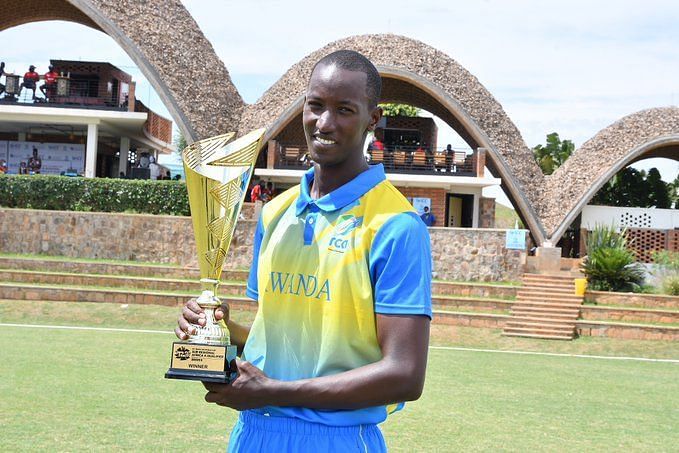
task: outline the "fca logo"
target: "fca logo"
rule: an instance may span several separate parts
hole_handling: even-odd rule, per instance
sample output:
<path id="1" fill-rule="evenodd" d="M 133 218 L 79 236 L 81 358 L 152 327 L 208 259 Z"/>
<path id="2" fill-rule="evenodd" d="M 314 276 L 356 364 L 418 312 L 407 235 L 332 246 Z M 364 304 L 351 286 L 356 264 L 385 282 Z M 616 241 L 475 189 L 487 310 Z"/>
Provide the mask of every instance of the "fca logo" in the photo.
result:
<path id="1" fill-rule="evenodd" d="M 343 239 L 339 237 L 332 237 L 329 243 L 329 247 L 334 250 L 339 251 L 344 251 L 347 249 L 348 245 L 348 239 Z"/>

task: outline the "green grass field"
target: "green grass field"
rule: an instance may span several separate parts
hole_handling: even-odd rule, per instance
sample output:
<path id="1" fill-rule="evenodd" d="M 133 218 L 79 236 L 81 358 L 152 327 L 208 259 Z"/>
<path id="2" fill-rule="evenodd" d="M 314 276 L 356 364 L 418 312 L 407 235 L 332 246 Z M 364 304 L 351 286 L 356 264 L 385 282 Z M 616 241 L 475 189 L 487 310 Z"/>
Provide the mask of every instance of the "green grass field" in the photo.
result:
<path id="1" fill-rule="evenodd" d="M 391 451 L 555 451 L 576 450 L 675 451 L 679 442 L 679 363 L 671 363 L 432 349 L 424 397 L 393 416 L 382 426 Z M 144 451 L 183 450 L 224 451 L 235 412 L 203 403 L 204 390 L 199 383 L 163 379 L 169 360 L 171 334 L 15 327 L 4 325 L 0 361 L 0 441 L 3 451 L 29 450 L 68 451 Z M 170 331 L 178 310 L 172 308 L 105 304 L 0 301 L 0 323 L 138 328 Z M 577 354 L 679 358 L 679 347 L 671 342 L 629 341 L 590 338 L 560 343 L 503 338 L 496 331 L 435 325 L 432 336 L 432 345 L 462 347 L 541 351 Z M 252 312 L 234 314 L 241 319 L 251 319 Z"/>

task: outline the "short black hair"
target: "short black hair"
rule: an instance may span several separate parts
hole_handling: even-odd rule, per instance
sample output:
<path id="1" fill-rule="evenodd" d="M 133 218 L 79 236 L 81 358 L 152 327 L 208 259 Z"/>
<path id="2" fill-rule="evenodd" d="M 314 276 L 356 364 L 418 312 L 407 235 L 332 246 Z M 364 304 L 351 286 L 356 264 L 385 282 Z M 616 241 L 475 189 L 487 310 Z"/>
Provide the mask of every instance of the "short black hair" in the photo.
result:
<path id="1" fill-rule="evenodd" d="M 327 55 L 320 59 L 313 67 L 312 72 L 320 65 L 334 65 L 341 69 L 366 73 L 367 78 L 366 83 L 366 93 L 371 107 L 377 106 L 381 95 L 382 83 L 379 73 L 371 61 L 366 57 L 360 53 L 352 50 L 338 50 Z"/>

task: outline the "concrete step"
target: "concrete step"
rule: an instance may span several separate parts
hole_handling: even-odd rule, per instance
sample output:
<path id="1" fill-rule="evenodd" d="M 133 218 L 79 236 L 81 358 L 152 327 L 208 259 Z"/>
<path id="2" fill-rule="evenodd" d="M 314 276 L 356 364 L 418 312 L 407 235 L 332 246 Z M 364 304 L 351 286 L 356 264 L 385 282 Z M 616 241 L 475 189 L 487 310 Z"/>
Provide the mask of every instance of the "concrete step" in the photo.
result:
<path id="1" fill-rule="evenodd" d="M 561 301 L 545 301 L 541 299 L 534 300 L 530 299 L 517 299 L 512 306 L 513 308 L 517 307 L 526 306 L 549 307 L 560 309 L 580 310 L 581 304 L 565 302 Z"/>
<path id="2" fill-rule="evenodd" d="M 516 300 L 522 300 L 526 299 L 530 300 L 534 300 L 557 301 L 564 302 L 581 303 L 584 297 L 575 295 L 555 293 L 540 291 L 520 290 L 517 294 Z"/>
<path id="3" fill-rule="evenodd" d="M 534 334 L 551 335 L 555 335 L 568 336 L 569 332 L 564 331 L 564 329 L 541 327 L 536 326 L 534 327 L 505 327 L 504 333 L 521 333 Z M 572 328 L 570 332 L 574 333 L 574 328 Z"/>
<path id="4" fill-rule="evenodd" d="M 565 325 L 574 326 L 576 319 L 574 318 L 568 318 L 556 317 L 551 314 L 546 313 L 542 315 L 530 314 L 525 314 L 517 315 L 516 313 L 512 313 L 511 322 L 520 322 L 518 323 L 527 322 L 537 322 L 549 324 L 560 325 Z"/>
<path id="5" fill-rule="evenodd" d="M 80 286 L 58 285 L 38 285 L 1 282 L 0 287 L 0 299 L 17 300 L 36 300 L 74 302 L 102 302 L 126 304 L 144 304 L 174 306 L 181 306 L 189 299 L 198 295 L 193 295 L 164 291 L 146 291 L 112 288 L 89 288 Z M 256 309 L 257 305 L 255 301 L 247 297 L 236 295 L 220 294 L 219 297 L 222 301 L 227 302 L 235 308 L 250 309 Z"/>
<path id="6" fill-rule="evenodd" d="M 559 310 L 559 311 L 552 310 L 548 309 L 544 310 L 536 310 L 528 308 L 512 308 L 509 313 L 514 317 L 546 317 L 571 321 L 578 319 L 579 312 L 575 311 L 564 312 Z"/>
<path id="7" fill-rule="evenodd" d="M 530 291 L 534 292 L 537 291 L 554 293 L 570 295 L 575 295 L 575 290 L 573 285 L 567 286 L 559 286 L 544 284 L 546 285 L 539 285 L 527 284 L 516 291 Z"/>
<path id="8" fill-rule="evenodd" d="M 561 335 L 535 334 L 528 333 L 503 332 L 502 335 L 509 337 L 518 337 L 538 339 L 563 340 L 573 340 L 573 336 Z"/>
<path id="9" fill-rule="evenodd" d="M 157 277 L 100 275 L 96 274 L 84 274 L 60 272 L 14 270 L 0 269 L 0 281 L 33 284 L 76 285 L 83 287 L 107 287 L 146 290 L 175 291 L 184 291 L 200 293 L 201 287 L 198 279 L 177 279 Z M 223 279 L 217 291 L 227 294 L 236 294 L 245 295 L 245 283 L 239 282 L 228 282 Z"/>
<path id="10" fill-rule="evenodd" d="M 567 332 L 572 331 L 575 327 L 575 323 L 564 323 L 560 321 L 554 322 L 539 320 L 518 320 L 513 317 L 505 322 L 505 329 L 509 330 L 515 328 L 523 328 L 530 329 L 528 328 L 548 329 Z"/>
<path id="11" fill-rule="evenodd" d="M 116 275 L 190 279 L 198 280 L 200 277 L 198 267 L 184 267 L 173 265 L 138 263 L 131 262 L 127 263 L 122 263 L 102 261 L 85 261 L 64 257 L 46 259 L 41 257 L 14 257 L 0 256 L 0 268 L 5 269 L 27 270 L 61 272 L 107 275 Z M 246 280 L 249 272 L 245 270 L 224 269 L 221 278 L 225 280 Z"/>
<path id="12" fill-rule="evenodd" d="M 562 282 L 573 282 L 573 277 L 569 274 L 535 274 L 527 273 L 522 275 L 522 281 L 525 281 L 529 280 L 534 281 L 541 280 L 539 281 Z"/>

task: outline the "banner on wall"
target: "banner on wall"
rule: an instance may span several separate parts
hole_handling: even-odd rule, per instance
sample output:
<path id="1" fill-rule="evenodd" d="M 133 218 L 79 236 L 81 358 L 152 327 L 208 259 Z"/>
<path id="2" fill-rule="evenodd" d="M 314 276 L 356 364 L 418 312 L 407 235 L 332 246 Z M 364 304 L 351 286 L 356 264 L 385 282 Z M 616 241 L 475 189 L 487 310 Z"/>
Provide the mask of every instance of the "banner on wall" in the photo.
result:
<path id="1" fill-rule="evenodd" d="M 425 207 L 429 208 L 430 211 L 431 209 L 431 199 L 427 198 L 413 197 L 412 200 L 412 204 L 416 211 L 417 211 L 418 215 L 422 215 L 424 213 L 424 209 Z"/>
<path id="2" fill-rule="evenodd" d="M 8 142 L 6 141 L 0 141 L 0 160 L 5 160 L 3 161 L 7 162 L 8 156 Z"/>
<path id="3" fill-rule="evenodd" d="M 40 174 L 59 175 L 63 173 L 74 173 L 78 174 L 83 172 L 84 168 L 85 144 L 79 144 L 48 143 L 30 142 L 16 142 L 12 141 L 7 143 L 7 161 L 9 169 L 9 173 L 18 175 L 21 162 L 27 163 L 33 154 L 33 149 L 37 150 L 38 157 L 41 159 L 42 164 Z"/>

